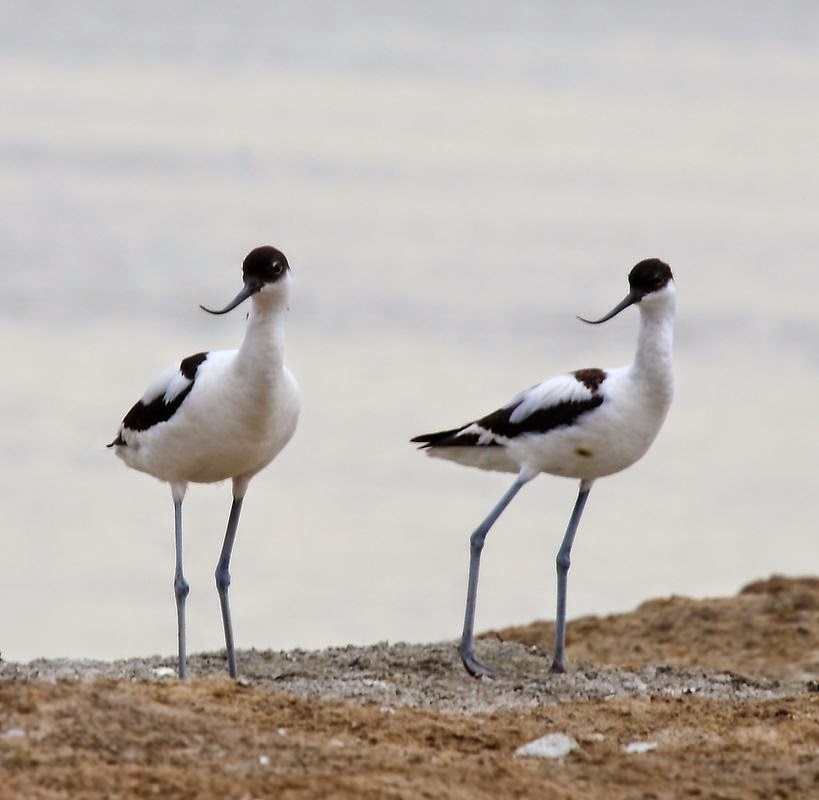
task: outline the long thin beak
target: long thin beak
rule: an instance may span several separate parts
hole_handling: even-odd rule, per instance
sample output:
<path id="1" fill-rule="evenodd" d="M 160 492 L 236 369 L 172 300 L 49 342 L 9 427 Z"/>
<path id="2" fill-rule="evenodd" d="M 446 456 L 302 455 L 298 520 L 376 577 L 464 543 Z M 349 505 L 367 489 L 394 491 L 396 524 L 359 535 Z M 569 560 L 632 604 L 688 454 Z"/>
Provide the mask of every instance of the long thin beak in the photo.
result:
<path id="1" fill-rule="evenodd" d="M 596 320 L 589 320 L 579 316 L 576 318 L 588 324 L 599 324 L 609 320 L 631 305 L 640 301 L 642 296 L 639 292 L 631 291 L 624 299 L 607 314 L 601 318 Z"/>
<path id="2" fill-rule="evenodd" d="M 232 301 L 221 310 L 213 310 L 200 304 L 201 309 L 211 314 L 218 315 L 227 313 L 235 308 L 262 288 L 261 285 L 247 283 Z"/>

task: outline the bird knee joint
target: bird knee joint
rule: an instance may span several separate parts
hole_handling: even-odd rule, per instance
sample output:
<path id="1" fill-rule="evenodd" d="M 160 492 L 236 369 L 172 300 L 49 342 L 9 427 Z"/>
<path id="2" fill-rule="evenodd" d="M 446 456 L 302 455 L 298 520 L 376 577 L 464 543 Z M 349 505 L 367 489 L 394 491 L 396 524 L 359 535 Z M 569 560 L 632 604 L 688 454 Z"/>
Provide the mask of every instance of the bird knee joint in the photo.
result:
<path id="1" fill-rule="evenodd" d="M 186 598 L 190 591 L 190 587 L 187 581 L 182 577 L 177 577 L 174 581 L 174 589 L 176 597 L 181 600 Z"/>
<path id="2" fill-rule="evenodd" d="M 228 568 L 220 566 L 215 570 L 215 579 L 218 590 L 224 591 L 229 587 L 231 580 Z"/>
<path id="3" fill-rule="evenodd" d="M 558 571 L 567 571 L 570 567 L 571 563 L 570 554 L 567 552 L 560 551 L 556 558 L 556 563 Z"/>

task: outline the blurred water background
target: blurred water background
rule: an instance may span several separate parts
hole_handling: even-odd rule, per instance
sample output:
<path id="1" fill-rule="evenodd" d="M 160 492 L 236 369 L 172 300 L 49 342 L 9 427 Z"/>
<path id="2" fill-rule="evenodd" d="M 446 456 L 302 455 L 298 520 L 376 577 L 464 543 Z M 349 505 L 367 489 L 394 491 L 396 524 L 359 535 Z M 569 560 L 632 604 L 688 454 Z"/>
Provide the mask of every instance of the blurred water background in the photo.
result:
<path id="1" fill-rule="evenodd" d="M 455 637 L 462 620 L 469 535 L 511 479 L 428 460 L 408 445 L 409 437 L 491 411 L 517 391 L 561 370 L 626 363 L 632 356 L 638 315 L 628 312 L 600 329 L 582 326 L 573 315 L 601 315 L 625 295 L 627 270 L 642 257 L 659 256 L 672 264 L 679 288 L 676 403 L 653 450 L 638 466 L 596 485 L 573 552 L 569 616 L 625 610 L 654 595 L 722 595 L 768 573 L 816 573 L 819 560 L 816 519 L 819 373 L 819 6 L 810 0 L 691 2 L 309 2 L 31 2 L 0 2 L 0 336 L 2 342 L 0 651 L 6 660 L 56 656 L 114 657 L 174 651 L 172 503 L 168 487 L 125 468 L 104 446 L 154 373 L 191 352 L 238 345 L 245 316 L 208 317 L 196 304 L 224 304 L 239 289 L 241 260 L 251 247 L 270 242 L 286 251 L 295 277 L 286 359 L 303 386 L 304 407 L 298 434 L 277 461 L 251 484 L 232 564 L 232 598 L 238 646 L 287 647 Z M 554 559 L 577 489 L 570 481 L 543 477 L 524 490 L 487 540 L 478 608 L 479 629 L 554 616 Z M 184 505 L 191 650 L 223 645 L 213 573 L 229 508 L 229 487 L 191 487 Z"/>

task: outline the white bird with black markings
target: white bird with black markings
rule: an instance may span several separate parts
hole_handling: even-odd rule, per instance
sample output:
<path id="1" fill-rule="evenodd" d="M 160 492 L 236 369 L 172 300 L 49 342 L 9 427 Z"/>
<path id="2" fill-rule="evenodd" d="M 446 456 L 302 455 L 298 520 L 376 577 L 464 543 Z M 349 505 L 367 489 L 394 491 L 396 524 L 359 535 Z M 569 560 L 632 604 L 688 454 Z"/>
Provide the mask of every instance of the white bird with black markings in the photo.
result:
<path id="1" fill-rule="evenodd" d="M 282 252 L 270 245 L 253 249 L 243 261 L 243 288 L 227 306 L 217 311 L 200 306 L 211 314 L 225 314 L 250 298 L 251 304 L 245 336 L 238 350 L 202 352 L 188 357 L 156 378 L 125 417 L 114 441 L 110 445 L 129 467 L 145 472 L 170 484 L 174 503 L 176 563 L 174 579 L 178 630 L 178 677 L 186 676 L 185 602 L 190 588 L 183 574 L 182 541 L 182 503 L 189 483 L 211 483 L 232 479 L 233 500 L 224 541 L 215 574 L 223 620 L 229 676 L 237 676 L 236 660 L 228 596 L 230 560 L 243 500 L 250 480 L 276 457 L 294 435 L 301 406 L 297 381 L 284 363 L 285 323 L 291 279 L 290 265 Z"/>
<path id="2" fill-rule="evenodd" d="M 571 548 L 593 481 L 628 468 L 645 454 L 656 437 L 667 415 L 673 397 L 672 348 L 676 288 L 670 266 L 655 258 L 639 262 L 629 273 L 629 295 L 600 320 L 581 320 L 594 325 L 605 322 L 635 303 L 641 313 L 636 355 L 631 365 L 613 369 L 589 368 L 554 377 L 518 394 L 499 410 L 458 428 L 414 437 L 429 455 L 482 469 L 517 473 L 514 483 L 471 536 L 466 612 L 459 650 L 466 669 L 476 677 L 493 675 L 492 671 L 475 657 L 473 646 L 474 619 L 481 552 L 489 530 L 519 490 L 541 472 L 580 480 L 579 493 L 557 557 L 557 596 L 556 629 L 552 672 L 566 672 L 565 641 L 567 581 Z"/>

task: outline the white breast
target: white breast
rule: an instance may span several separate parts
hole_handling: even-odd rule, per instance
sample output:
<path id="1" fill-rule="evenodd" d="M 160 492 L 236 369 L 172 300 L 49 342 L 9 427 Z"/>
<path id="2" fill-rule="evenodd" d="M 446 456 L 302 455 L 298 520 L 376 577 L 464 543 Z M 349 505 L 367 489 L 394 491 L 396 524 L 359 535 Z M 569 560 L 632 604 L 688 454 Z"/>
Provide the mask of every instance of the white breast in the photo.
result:
<path id="1" fill-rule="evenodd" d="M 258 380 L 249 379 L 235 368 L 236 351 L 212 351 L 199 369 L 192 389 L 175 415 L 170 420 L 129 436 L 129 446 L 117 449 L 128 465 L 170 482 L 215 482 L 238 476 L 255 474 L 270 462 L 287 443 L 295 431 L 300 408 L 299 389 L 294 377 L 285 366 L 275 374 L 258 376 Z"/>
<path id="2" fill-rule="evenodd" d="M 585 413 L 572 425 L 551 430 L 543 434 L 525 435 L 507 444 L 508 455 L 518 464 L 539 472 L 578 479 L 591 480 L 618 472 L 632 465 L 644 455 L 658 434 L 670 406 L 671 392 L 660 391 L 637 375 L 633 367 L 607 370 L 607 379 L 599 389 L 605 400 L 600 406 Z"/>

